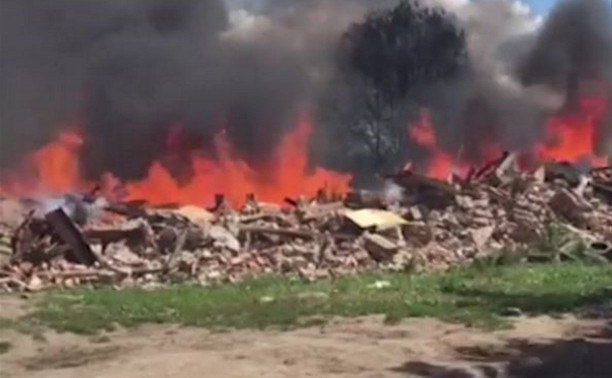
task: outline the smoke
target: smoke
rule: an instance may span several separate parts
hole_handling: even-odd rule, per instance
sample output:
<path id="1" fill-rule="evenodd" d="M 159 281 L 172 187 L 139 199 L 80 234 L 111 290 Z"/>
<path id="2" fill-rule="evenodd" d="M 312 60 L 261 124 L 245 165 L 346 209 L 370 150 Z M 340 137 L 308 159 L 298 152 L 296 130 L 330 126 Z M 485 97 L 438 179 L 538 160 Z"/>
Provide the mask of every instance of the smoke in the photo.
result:
<path id="1" fill-rule="evenodd" d="M 583 80 L 604 78 L 608 80 L 612 79 L 612 15 L 609 4 L 602 0 L 569 0 L 561 3 L 551 14 L 538 37 L 532 50 L 520 67 L 520 77 L 525 84 L 541 83 L 549 86 L 563 89 L 567 84 L 568 76 L 574 75 Z"/>
<path id="2" fill-rule="evenodd" d="M 169 130 L 181 127 L 178 143 L 179 159 L 188 158 L 190 150 L 211 151 L 213 136 L 223 130 L 236 153 L 252 164 L 266 164 L 282 135 L 293 127 L 300 111 L 310 106 L 323 114 L 328 111 L 320 102 L 331 91 L 339 91 L 336 61 L 339 39 L 351 24 L 362 21 L 368 11 L 393 7 L 398 0 L 63 0 L 1 0 L 0 13 L 0 169 L 13 166 L 29 152 L 49 141 L 60 128 L 79 127 L 86 136 L 84 162 L 88 175 L 95 177 L 107 170 L 125 179 L 143 176 L 151 162 L 167 150 Z M 424 4 L 441 6 L 453 13 L 467 36 L 470 67 L 460 76 L 412 90 L 395 121 L 405 129 L 407 119 L 414 120 L 421 105 L 428 105 L 443 146 L 452 151 L 464 150 L 478 156 L 474 135 L 502 141 L 504 148 L 517 149 L 538 139 L 545 119 L 560 108 L 570 75 L 581 79 L 612 78 L 610 11 L 603 0 L 570 0 L 561 2 L 545 22 L 533 16 L 525 6 L 513 1 L 421 0 Z M 316 158 L 325 165 L 358 172 L 364 168 L 363 149 L 344 134 L 348 148 L 339 148 L 338 130 L 345 125 L 320 122 L 314 143 Z M 188 166 L 185 161 L 164 161 L 174 168 Z M 410 159 L 415 149 L 405 145 L 402 155 Z"/>
<path id="3" fill-rule="evenodd" d="M 502 140 L 508 148 L 522 144 L 537 137 L 535 130 L 559 103 L 558 96 L 540 88 L 525 88 L 514 75 L 515 67 L 521 55 L 527 53 L 531 39 L 540 22 L 518 3 L 496 0 L 474 2 L 466 1 L 432 1 L 415 2 L 430 6 L 443 6 L 447 14 L 441 24 L 454 24 L 466 34 L 467 59 L 462 55 L 456 58 L 466 62 L 448 61 L 439 65 L 459 66 L 458 70 L 444 77 L 415 79 L 419 84 L 409 89 L 402 104 L 393 105 L 399 109 L 385 112 L 384 127 L 363 126 L 359 123 L 368 118 L 368 104 L 358 100 L 363 94 L 373 93 L 370 88 L 363 88 L 360 78 L 349 72 L 340 64 L 320 103 L 322 117 L 321 140 L 333 140 L 330 144 L 316 146 L 314 154 L 327 164 L 340 169 L 347 169 L 357 173 L 367 183 L 376 171 L 388 171 L 396 169 L 408 160 L 417 162 L 428 157 L 426 153 L 410 143 L 407 137 L 407 124 L 419 122 L 424 107 L 429 110 L 439 142 L 446 150 L 469 159 L 478 160 L 483 142 Z M 445 44 L 449 42 L 436 36 L 449 30 L 449 26 L 432 26 L 428 28 L 414 30 L 414 34 L 429 33 L 422 40 L 439 41 L 441 46 L 421 46 L 422 60 L 429 63 L 430 51 L 452 53 Z M 381 149 L 377 153 L 377 159 L 373 159 L 371 148 L 365 148 L 363 138 L 369 138 L 371 133 L 376 133 L 374 146 Z M 393 67 L 382 67 L 378 76 L 394 80 Z M 418 51 L 405 52 L 414 62 L 419 60 Z M 423 75 L 417 63 L 411 75 Z M 364 132 L 356 135 L 354 125 Z M 439 59 L 455 59 L 450 55 Z M 347 61 L 341 55 L 339 61 Z"/>
<path id="4" fill-rule="evenodd" d="M 371 179 L 373 171 L 398 169 L 407 159 L 417 163 L 427 158 L 427 154 L 409 141 L 394 141 L 404 135 L 408 123 L 420 121 L 422 107 L 428 109 L 441 146 L 450 153 L 475 162 L 481 161 L 490 145 L 509 150 L 524 151 L 542 138 L 547 119 L 560 111 L 564 103 L 571 103 L 589 88 L 583 84 L 584 79 L 609 80 L 612 67 L 612 13 L 605 0 L 562 0 L 545 20 L 532 14 L 527 6 L 518 1 L 491 0 L 485 1 L 421 1 L 422 4 L 442 6 L 466 34 L 468 63 L 461 73 L 412 88 L 383 135 L 383 142 L 388 145 L 387 159 L 376 165 L 368 164 L 372 159 L 350 129 L 351 118 L 361 110 L 358 103 L 333 103 L 347 117 L 343 120 L 334 119 L 321 128 L 321 140 L 348 141 L 340 148 L 336 142 L 316 147 L 316 155 L 328 165 L 356 172 L 367 181 Z M 347 98 L 350 89 L 333 81 L 330 91 L 337 91 L 337 98 Z M 580 88 L 574 88 L 574 94 L 567 91 L 578 84 L 568 85 L 568 76 L 580 84 Z M 328 101 L 322 101 L 323 114 L 329 114 Z M 344 72 L 336 72 L 336 78 L 345 77 Z"/>
<path id="5" fill-rule="evenodd" d="M 339 1 L 271 1 L 249 6 L 226 5 L 222 0 L 136 0 L 127 2 L 120 0 L 3 0 L 0 4 L 0 105 L 2 137 L 0 141 L 0 168 L 13 166 L 27 153 L 50 140 L 59 128 L 78 126 L 86 136 L 84 163 L 89 175 L 95 177 L 108 170 L 126 179 L 143 175 L 152 160 L 157 159 L 166 148 L 168 131 L 179 124 L 182 137 L 178 142 L 183 150 L 195 149 L 209 151 L 215 134 L 223 130 L 236 153 L 252 163 L 264 164 L 272 157 L 270 152 L 285 132 L 294 126 L 297 114 L 324 78 L 332 43 L 350 22 L 366 12 L 365 2 Z"/>
<path id="6" fill-rule="evenodd" d="M 30 150 L 51 138 L 58 128 L 76 125 L 83 128 L 88 140 L 86 162 L 92 173 L 105 168 L 128 175 L 141 171 L 163 145 L 165 123 L 179 114 L 172 122 L 193 121 L 202 132 L 209 131 L 213 126 L 203 120 L 210 120 L 212 112 L 208 107 L 207 94 L 218 101 L 218 96 L 198 88 L 215 76 L 215 57 L 209 49 L 216 50 L 216 35 L 228 27 L 226 10 L 221 2 L 182 0 L 175 1 L 65 0 L 46 2 L 31 0 L 9 0 L 0 2 L 0 67 L 2 130 L 9 133 L 1 142 L 0 165 L 9 167 Z"/>
<path id="7" fill-rule="evenodd" d="M 591 86 L 581 84 L 588 80 L 610 83 L 612 68 L 612 15 L 609 4 L 604 0 L 561 0 L 545 20 L 531 15 L 528 7 L 518 2 L 504 1 L 471 2 L 457 9 L 457 15 L 468 37 L 468 47 L 472 70 L 470 74 L 452 83 L 440 83 L 432 95 L 432 101 L 436 127 L 450 148 L 459 149 L 466 146 L 468 151 L 474 151 L 470 143 L 485 135 L 491 135 L 504 149 L 521 150 L 540 139 L 547 119 L 558 112 L 564 104 L 574 103 L 580 95 L 587 94 Z M 464 117 L 474 102 L 478 104 L 468 118 Z M 446 109 L 454 109 L 460 113 L 450 112 Z"/>
<path id="8" fill-rule="evenodd" d="M 463 74 L 448 81 L 436 83 L 430 87 L 424 89 L 425 104 L 431 109 L 432 119 L 443 146 L 469 160 L 477 161 L 482 158 L 482 147 L 486 147 L 486 143 L 497 144 L 502 148 L 513 150 L 522 148 L 536 141 L 547 118 L 559 109 L 563 96 L 559 93 L 541 86 L 526 87 L 515 75 L 517 65 L 531 49 L 532 41 L 541 26 L 542 20 L 532 15 L 527 7 L 518 2 L 492 0 L 479 2 L 469 2 L 456 9 L 456 16 L 467 37 L 469 67 Z M 416 114 L 411 117 L 416 121 Z"/>
<path id="9" fill-rule="evenodd" d="M 451 83 L 439 83 L 438 88 L 444 95 L 433 93 L 430 97 L 435 125 L 449 147 L 457 149 L 463 148 L 478 154 L 478 149 L 473 144 L 479 141 L 473 136 L 488 137 L 493 141 L 501 141 L 506 149 L 514 149 L 534 141 L 545 119 L 557 109 L 561 101 L 559 95 L 541 87 L 527 88 L 519 82 L 513 72 L 522 55 L 528 51 L 531 38 L 537 31 L 541 21 L 530 14 L 529 9 L 517 2 L 494 0 L 481 2 L 470 2 L 457 10 L 457 15 L 467 36 L 470 71 Z M 446 109 L 453 109 L 456 111 L 448 113 Z"/>

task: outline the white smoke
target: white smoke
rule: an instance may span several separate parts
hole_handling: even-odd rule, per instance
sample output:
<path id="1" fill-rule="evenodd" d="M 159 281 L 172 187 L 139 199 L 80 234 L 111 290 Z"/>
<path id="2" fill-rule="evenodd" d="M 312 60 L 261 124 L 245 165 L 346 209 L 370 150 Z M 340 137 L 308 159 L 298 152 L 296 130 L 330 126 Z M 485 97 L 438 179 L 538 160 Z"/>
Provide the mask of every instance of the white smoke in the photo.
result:
<path id="1" fill-rule="evenodd" d="M 517 64 L 527 51 L 543 23 L 543 18 L 532 13 L 529 5 L 519 1 L 493 0 L 474 2 L 459 0 L 463 4 L 455 7 L 456 13 L 467 35 L 469 54 L 475 69 L 479 71 L 479 77 L 489 78 L 499 86 L 509 97 L 517 99 L 521 97 L 526 97 L 548 110 L 558 109 L 564 100 L 563 94 L 538 86 L 526 88 L 520 83 L 515 73 Z"/>
<path id="2" fill-rule="evenodd" d="M 236 39 L 248 40 L 250 36 L 272 28 L 272 22 L 264 15 L 255 13 L 243 8 L 238 8 L 230 11 L 229 16 L 230 27 L 227 31 L 223 33 L 223 37 L 227 38 Z"/>
<path id="3" fill-rule="evenodd" d="M 403 188 L 396 184 L 391 181 L 385 181 L 382 191 L 386 203 L 394 204 L 392 203 L 401 203 L 404 199 L 405 192 L 404 188 Z"/>

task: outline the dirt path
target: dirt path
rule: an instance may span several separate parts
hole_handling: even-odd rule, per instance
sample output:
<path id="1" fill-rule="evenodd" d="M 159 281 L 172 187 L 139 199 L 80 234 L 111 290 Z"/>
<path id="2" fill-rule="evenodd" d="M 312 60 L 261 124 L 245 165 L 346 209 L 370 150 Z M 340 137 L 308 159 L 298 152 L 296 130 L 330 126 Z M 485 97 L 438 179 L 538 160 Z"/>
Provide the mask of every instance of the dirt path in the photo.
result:
<path id="1" fill-rule="evenodd" d="M 271 378 L 332 377 L 465 377 L 470 375 L 453 375 L 439 366 L 465 367 L 469 370 L 497 359 L 508 360 L 515 351 L 509 345 L 519 345 L 521 340 L 527 340 L 531 343 L 573 338 L 600 333 L 603 323 L 596 321 L 579 321 L 573 318 L 556 319 L 542 318 L 517 320 L 515 329 L 490 333 L 427 319 L 408 320 L 399 325 L 389 326 L 383 324 L 379 317 L 354 320 L 344 320 L 328 326 L 284 332 L 278 331 L 237 331 L 225 333 L 211 333 L 205 330 L 174 327 L 148 326 L 135 330 L 117 332 L 103 336 L 86 337 L 48 332 L 43 335 L 28 336 L 5 330 L 0 332 L 0 341 L 9 347 L 0 357 L 0 378 L 19 377 L 80 378 L 84 377 L 101 378 L 171 378 L 214 377 L 224 378 L 261 377 Z"/>

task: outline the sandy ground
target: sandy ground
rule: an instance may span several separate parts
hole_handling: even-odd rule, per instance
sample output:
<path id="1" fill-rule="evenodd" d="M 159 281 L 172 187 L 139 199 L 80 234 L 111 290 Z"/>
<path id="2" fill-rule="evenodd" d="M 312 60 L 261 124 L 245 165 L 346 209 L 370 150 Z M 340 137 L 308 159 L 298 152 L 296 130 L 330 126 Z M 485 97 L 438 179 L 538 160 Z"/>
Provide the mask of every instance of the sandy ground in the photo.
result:
<path id="1" fill-rule="evenodd" d="M 487 332 L 428 319 L 411 319 L 394 326 L 384 325 L 380 316 L 349 320 L 340 320 L 327 326 L 289 331 L 235 331 L 224 333 L 214 333 L 201 329 L 184 328 L 173 326 L 145 326 L 132 330 L 124 330 L 93 337 L 87 337 L 49 332 L 33 335 L 26 335 L 7 330 L 0 330 L 0 342 L 10 346 L 0 356 L 0 377 L 59 378 L 159 378 L 208 377 L 231 378 L 254 377 L 278 378 L 325 377 L 465 377 L 470 376 L 435 370 L 434 366 L 470 367 L 488 365 L 493 360 L 509 360 L 514 353 L 510 345 L 528 341 L 532 343 L 572 339 L 599 332 L 605 324 L 596 320 L 586 321 L 568 317 L 560 319 L 545 318 L 517 319 L 515 329 L 493 332 Z M 2 315 L 19 315 L 23 310 L 19 301 L 8 302 L 2 297 Z"/>

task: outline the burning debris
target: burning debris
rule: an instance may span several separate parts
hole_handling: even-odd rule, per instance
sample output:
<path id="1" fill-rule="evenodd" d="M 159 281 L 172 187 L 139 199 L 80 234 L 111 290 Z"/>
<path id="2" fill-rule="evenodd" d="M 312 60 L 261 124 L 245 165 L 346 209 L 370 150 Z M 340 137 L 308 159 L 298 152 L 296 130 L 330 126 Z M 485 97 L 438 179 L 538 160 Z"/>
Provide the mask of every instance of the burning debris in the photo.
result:
<path id="1" fill-rule="evenodd" d="M 259 10 L 234 9 L 223 2 L 137 0 L 128 6 L 117 0 L 102 0 L 86 5 L 76 0 L 60 0 L 60 6 L 34 5 L 32 0 L 0 3 L 0 33 L 9 41 L 0 47 L 0 80 L 7 89 L 0 98 L 3 119 L 0 155 L 0 197 L 33 197 L 28 201 L 3 200 L 0 207 L 0 253 L 8 258 L 0 270 L 0 284 L 6 291 L 105 282 L 120 286 L 158 284 L 183 279 L 209 285 L 272 272 L 313 279 L 372 269 L 442 269 L 507 252 L 526 259 L 573 258 L 577 240 L 588 247 L 585 255 L 599 262 L 610 258 L 612 174 L 608 157 L 612 123 L 610 11 L 598 0 L 566 0 L 541 26 L 507 1 L 462 2 L 452 11 L 428 6 L 445 1 L 263 1 Z M 559 233 L 574 236 L 543 257 L 519 253 L 529 245 L 552 239 Z M 388 177 L 384 190 L 359 191 L 360 183 L 369 188 L 381 171 L 392 172 L 402 165 L 407 169 Z"/>
<path id="2" fill-rule="evenodd" d="M 0 45 L 0 81 L 6 89 L 0 96 L 3 135 L 0 139 L 0 194 L 35 196 L 85 192 L 96 182 L 111 202 L 143 199 L 154 205 L 168 204 L 210 206 L 214 193 L 224 193 L 233 205 L 241 204 L 247 193 L 256 193 L 261 200 L 279 203 L 287 196 L 312 195 L 322 186 L 343 193 L 354 187 L 374 185 L 376 173 L 395 171 L 409 160 L 416 170 L 437 179 L 459 174 L 510 149 L 535 160 L 548 159 L 606 166 L 611 114 L 610 107 L 610 12 L 597 0 L 565 0 L 544 24 L 510 1 L 371 0 L 263 1 L 248 9 L 237 2 L 181 0 L 169 3 L 157 0 L 138 0 L 127 6 L 117 0 L 100 0 L 86 6 L 80 0 L 63 0 L 52 6 L 27 1 L 0 3 L 0 33 L 7 42 Z M 565 37 L 573 24 L 581 31 L 579 39 Z"/>
<path id="3" fill-rule="evenodd" d="M 322 190 L 314 199 L 287 199 L 287 208 L 261 202 L 251 193 L 240 209 L 231 208 L 223 195 L 216 196 L 216 206 L 209 209 L 192 206 L 151 206 L 136 202 L 106 203 L 90 196 L 71 197 L 70 202 L 80 198 L 80 208 L 105 203 L 81 220 L 76 212 L 69 212 L 59 203 L 52 209 L 45 205 L 4 200 L 0 207 L 0 219 L 15 217 L 17 207 L 24 218 L 17 227 L 2 227 L 3 253 L 9 257 L 0 269 L 0 283 L 4 290 L 38 290 L 52 286 L 70 287 L 81 284 L 110 284 L 120 287 L 157 285 L 182 280 L 194 281 L 204 285 L 237 281 L 262 274 L 282 274 L 313 280 L 375 269 L 393 270 L 442 269 L 500 256 L 535 261 L 586 257 L 595 261 L 612 261 L 612 248 L 609 243 L 612 233 L 612 168 L 596 169 L 585 175 L 565 164 L 549 164 L 529 173 L 518 171 L 513 154 L 506 154 L 459 181 L 443 181 L 408 171 L 386 177 L 404 190 L 401 197 L 373 192 L 347 195 L 342 198 Z M 562 242 L 547 253 L 533 254 L 527 247 L 558 237 Z M 40 216 L 41 207 L 48 211 Z"/>

